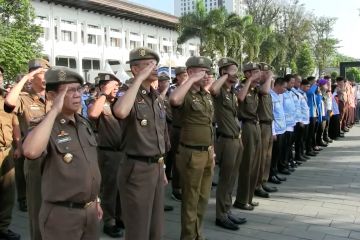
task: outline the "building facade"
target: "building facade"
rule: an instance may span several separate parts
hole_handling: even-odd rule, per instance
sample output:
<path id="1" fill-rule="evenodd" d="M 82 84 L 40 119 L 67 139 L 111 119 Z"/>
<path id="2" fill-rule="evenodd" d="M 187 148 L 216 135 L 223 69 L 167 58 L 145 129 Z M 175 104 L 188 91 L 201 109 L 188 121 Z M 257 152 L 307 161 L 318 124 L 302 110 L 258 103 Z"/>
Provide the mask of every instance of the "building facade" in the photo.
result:
<path id="1" fill-rule="evenodd" d="M 245 0 L 203 0 L 205 4 L 205 8 L 209 11 L 216 8 L 223 7 L 229 12 L 234 13 L 241 15 L 245 15 L 246 9 L 246 5 L 244 1 Z M 174 7 L 175 15 L 179 17 L 191 12 L 195 11 L 196 5 L 196 0 L 174 0 Z"/>
<path id="2" fill-rule="evenodd" d="M 65 66 L 75 69 L 85 77 L 87 81 L 91 81 L 93 77 L 90 73 L 111 68 L 115 72 L 121 69 L 128 71 L 129 67 L 126 62 L 132 49 L 143 46 L 148 47 L 159 53 L 161 59 L 160 66 L 174 67 L 184 65 L 186 60 L 190 56 L 199 54 L 199 42 L 195 39 L 182 45 L 177 44 L 178 34 L 175 29 L 179 19 L 175 16 L 119 0 L 95 0 L 81 1 L 59 0 L 47 1 L 33 0 L 32 4 L 36 14 L 36 21 L 43 29 L 43 34 L 40 40 L 43 46 L 44 57 L 48 58 L 52 65 Z"/>

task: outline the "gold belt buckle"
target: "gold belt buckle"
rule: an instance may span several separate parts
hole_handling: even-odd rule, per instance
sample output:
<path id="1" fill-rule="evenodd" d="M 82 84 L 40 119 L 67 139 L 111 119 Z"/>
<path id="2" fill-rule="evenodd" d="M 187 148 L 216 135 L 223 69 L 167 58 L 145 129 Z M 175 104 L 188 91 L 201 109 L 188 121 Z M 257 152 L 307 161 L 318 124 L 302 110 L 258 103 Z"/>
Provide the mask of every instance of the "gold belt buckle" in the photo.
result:
<path id="1" fill-rule="evenodd" d="M 158 160 L 158 163 L 163 163 L 164 161 L 164 157 L 160 157 Z"/>
<path id="2" fill-rule="evenodd" d="M 89 207 L 93 204 L 92 200 L 91 202 L 86 203 L 84 207 L 84 209 L 88 208 Z"/>

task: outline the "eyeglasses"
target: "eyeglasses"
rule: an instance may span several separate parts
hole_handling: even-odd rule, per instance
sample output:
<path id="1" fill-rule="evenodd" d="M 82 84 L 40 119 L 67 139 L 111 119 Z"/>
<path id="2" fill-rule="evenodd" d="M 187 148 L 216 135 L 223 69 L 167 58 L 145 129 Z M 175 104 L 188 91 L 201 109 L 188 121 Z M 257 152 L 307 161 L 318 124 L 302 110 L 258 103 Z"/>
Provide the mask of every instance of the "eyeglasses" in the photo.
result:
<path id="1" fill-rule="evenodd" d="M 76 94 L 74 93 L 77 92 L 81 94 L 84 92 L 84 87 L 80 86 L 76 88 L 68 88 L 66 95 L 67 94 L 72 95 Z"/>

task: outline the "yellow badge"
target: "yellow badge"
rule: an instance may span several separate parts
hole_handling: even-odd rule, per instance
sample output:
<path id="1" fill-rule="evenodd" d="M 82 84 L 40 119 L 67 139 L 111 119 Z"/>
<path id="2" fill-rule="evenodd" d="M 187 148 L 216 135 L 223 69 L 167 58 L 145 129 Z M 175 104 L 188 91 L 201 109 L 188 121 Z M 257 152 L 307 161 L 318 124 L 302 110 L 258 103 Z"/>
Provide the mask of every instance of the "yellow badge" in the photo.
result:
<path id="1" fill-rule="evenodd" d="M 63 157 L 63 161 L 67 163 L 70 163 L 73 159 L 73 155 L 70 153 L 66 153 Z"/>
<path id="2" fill-rule="evenodd" d="M 144 56 L 146 55 L 146 50 L 144 49 L 139 49 L 139 56 L 143 57 Z"/>
<path id="3" fill-rule="evenodd" d="M 66 122 L 66 120 L 64 119 L 60 119 L 60 123 L 63 124 L 67 123 Z"/>
<path id="4" fill-rule="evenodd" d="M 66 72 L 64 70 L 60 70 L 58 74 L 58 77 L 59 81 L 65 81 L 66 79 Z"/>
<path id="5" fill-rule="evenodd" d="M 142 125 L 140 126 L 147 126 L 148 125 L 148 121 L 146 119 L 142 119 L 144 120 L 141 120 L 140 124 Z"/>

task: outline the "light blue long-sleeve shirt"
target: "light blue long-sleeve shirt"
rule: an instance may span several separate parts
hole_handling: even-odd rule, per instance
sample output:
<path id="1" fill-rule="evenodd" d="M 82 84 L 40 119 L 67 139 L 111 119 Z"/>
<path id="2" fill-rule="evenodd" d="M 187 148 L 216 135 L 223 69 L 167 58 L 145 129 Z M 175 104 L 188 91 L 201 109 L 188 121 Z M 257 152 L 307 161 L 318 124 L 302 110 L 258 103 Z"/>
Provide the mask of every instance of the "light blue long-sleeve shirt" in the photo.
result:
<path id="1" fill-rule="evenodd" d="M 307 96 L 305 92 L 300 89 L 298 89 L 298 93 L 300 94 L 300 100 L 301 116 L 301 122 L 306 125 L 307 124 L 309 124 L 310 112 L 310 110 L 307 101 Z"/>
<path id="2" fill-rule="evenodd" d="M 295 114 L 295 122 L 298 123 L 296 122 L 301 122 L 302 117 L 300 98 L 300 94 L 297 89 L 293 88 L 292 87 L 291 92 L 292 96 L 294 101 L 296 113 Z"/>
<path id="3" fill-rule="evenodd" d="M 306 93 L 307 95 L 308 104 L 310 111 L 310 117 L 317 117 L 318 115 L 316 103 L 316 98 L 315 96 L 318 86 L 315 84 L 314 83 Z"/>
<path id="4" fill-rule="evenodd" d="M 285 115 L 286 123 L 286 131 L 290 131 L 291 133 L 294 129 L 295 124 L 296 126 L 296 107 L 294 102 L 293 93 L 289 90 L 283 93 L 283 103 Z"/>
<path id="5" fill-rule="evenodd" d="M 339 107 L 337 102 L 335 98 L 336 94 L 335 92 L 332 96 L 332 110 L 334 115 L 336 115 L 340 114 Z"/>
<path id="6" fill-rule="evenodd" d="M 272 125 L 272 131 L 273 135 L 277 135 L 282 134 L 286 131 L 286 125 L 285 114 L 283 104 L 283 96 L 284 95 L 275 93 L 273 90 L 270 90 L 270 92 L 272 99 L 273 111 L 274 119 Z"/>

